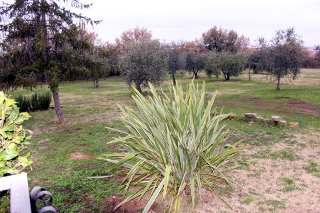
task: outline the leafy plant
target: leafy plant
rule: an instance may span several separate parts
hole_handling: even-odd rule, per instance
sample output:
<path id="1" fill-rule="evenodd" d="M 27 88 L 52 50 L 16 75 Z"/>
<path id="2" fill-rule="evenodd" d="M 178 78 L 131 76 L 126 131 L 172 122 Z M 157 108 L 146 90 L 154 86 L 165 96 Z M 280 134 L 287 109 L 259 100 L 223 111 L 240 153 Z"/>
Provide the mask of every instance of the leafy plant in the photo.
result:
<path id="1" fill-rule="evenodd" d="M 220 121 L 224 119 L 229 115 L 214 113 L 213 106 L 215 99 L 215 94 L 206 105 L 205 96 L 205 84 L 200 88 L 192 82 L 186 91 L 180 85 L 170 87 L 170 94 L 160 93 L 150 84 L 151 97 L 144 97 L 136 88 L 133 97 L 137 108 L 125 107 L 120 107 L 122 114 L 122 121 L 125 127 L 125 131 L 115 130 L 123 135 L 108 143 L 109 144 L 119 143 L 123 148 L 121 152 L 117 153 L 106 154 L 101 158 L 115 164 L 116 168 L 122 168 L 127 174 L 123 182 L 122 187 L 126 194 L 126 198 L 119 206 L 133 199 L 139 199 L 150 194 L 149 200 L 143 211 L 147 212 L 162 192 L 163 198 L 168 197 L 170 211 L 179 211 L 182 196 L 190 196 L 194 207 L 199 193 L 203 186 L 212 191 L 217 186 L 222 186 L 230 185 L 230 180 L 225 176 L 225 172 L 233 166 L 232 161 L 237 153 L 245 148 L 237 143 L 233 145 L 225 143 L 228 132 L 224 126 L 219 125 Z M 133 189 L 134 193 L 130 194 L 130 189 Z"/>
<path id="2" fill-rule="evenodd" d="M 19 107 L 20 111 L 25 112 L 29 110 L 30 110 L 31 106 L 30 99 L 27 97 L 20 95 L 19 95 L 14 98 L 18 107 Z"/>
<path id="3" fill-rule="evenodd" d="M 50 92 L 45 92 L 47 93 L 38 94 L 36 93 L 32 94 L 31 99 L 31 106 L 32 110 L 45 110 L 49 109 L 49 108 L 51 101 L 51 97 L 52 99 Z"/>
<path id="4" fill-rule="evenodd" d="M 30 117 L 28 113 L 20 113 L 14 99 L 10 99 L 2 92 L 0 92 L 0 108 L 1 112 L 0 129 L 0 142 L 1 140 L 0 149 L 0 177 L 5 175 L 16 174 L 21 172 L 32 164 L 32 161 L 28 159 L 31 154 L 25 150 L 27 146 L 31 137 L 21 124 Z"/>

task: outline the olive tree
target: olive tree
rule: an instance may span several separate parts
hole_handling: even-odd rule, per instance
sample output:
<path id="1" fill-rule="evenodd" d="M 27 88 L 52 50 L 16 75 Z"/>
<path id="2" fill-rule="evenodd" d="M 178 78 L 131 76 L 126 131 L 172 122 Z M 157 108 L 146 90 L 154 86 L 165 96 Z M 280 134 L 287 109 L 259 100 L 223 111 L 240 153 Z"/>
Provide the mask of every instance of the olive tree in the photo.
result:
<path id="1" fill-rule="evenodd" d="M 232 76 L 238 76 L 245 70 L 246 66 L 246 55 L 242 53 L 221 52 L 219 53 L 212 52 L 208 53 L 206 65 L 207 74 L 214 74 L 217 76 L 219 76 L 221 72 L 225 80 L 226 81 L 230 80 L 231 75 Z"/>
<path id="2" fill-rule="evenodd" d="M 166 72 L 167 58 L 166 51 L 161 45 L 159 41 L 155 40 L 148 40 L 150 41 L 134 42 L 127 45 L 122 59 L 123 65 L 123 74 L 127 80 L 128 84 L 134 83 L 137 90 L 141 92 L 141 87 L 147 86 L 149 81 L 154 84 L 159 84 Z"/>
<path id="3" fill-rule="evenodd" d="M 206 72 L 209 78 L 210 77 L 213 75 L 214 75 L 218 78 L 220 74 L 220 71 L 217 66 L 217 54 L 219 53 L 217 53 L 213 51 L 212 52 L 208 53 L 206 58 L 205 69 Z"/>
<path id="4" fill-rule="evenodd" d="M 172 77 L 173 85 L 176 85 L 176 75 L 178 70 L 181 70 L 185 68 L 185 54 L 181 51 L 177 49 L 173 48 L 169 48 L 168 53 L 168 58 L 167 62 L 168 64 L 168 69 L 169 73 Z"/>
<path id="5" fill-rule="evenodd" d="M 280 83 L 282 77 L 289 76 L 295 79 L 300 72 L 300 68 L 303 58 L 303 50 L 302 41 L 299 37 L 295 32 L 294 28 L 289 28 L 285 30 L 281 30 L 277 31 L 275 37 L 272 39 L 270 44 L 268 44 L 261 48 L 261 51 L 263 51 L 263 57 L 261 61 L 261 64 L 268 74 L 274 76 L 277 80 L 277 84 L 276 89 L 280 91 Z"/>
<path id="6" fill-rule="evenodd" d="M 202 53 L 194 52 L 190 51 L 186 53 L 186 64 L 185 69 L 188 71 L 193 73 L 193 77 L 196 78 L 198 78 L 198 72 L 203 69 L 205 68 L 205 63 L 206 59 L 204 54 Z"/>

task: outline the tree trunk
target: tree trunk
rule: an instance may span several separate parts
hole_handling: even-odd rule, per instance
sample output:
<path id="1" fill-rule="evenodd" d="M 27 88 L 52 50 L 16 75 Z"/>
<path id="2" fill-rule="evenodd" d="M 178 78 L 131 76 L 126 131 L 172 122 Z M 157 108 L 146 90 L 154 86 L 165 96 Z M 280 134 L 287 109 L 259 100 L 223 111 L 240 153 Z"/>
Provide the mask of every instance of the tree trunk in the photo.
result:
<path id="1" fill-rule="evenodd" d="M 277 77 L 277 85 L 276 90 L 280 90 L 280 77 Z"/>
<path id="2" fill-rule="evenodd" d="M 96 88 L 99 88 L 100 84 L 99 86 L 99 79 L 97 79 L 96 82 Z"/>
<path id="3" fill-rule="evenodd" d="M 172 75 L 173 85 L 176 86 L 176 82 L 175 75 L 173 72 Z"/>
<path id="4" fill-rule="evenodd" d="M 249 69 L 249 82 L 251 79 L 251 69 Z"/>
<path id="5" fill-rule="evenodd" d="M 99 88 L 99 79 L 95 79 L 94 82 L 94 86 L 95 88 Z"/>
<path id="6" fill-rule="evenodd" d="M 229 81 L 230 77 L 231 76 L 227 73 L 224 73 L 224 75 L 225 81 Z"/>
<path id="7" fill-rule="evenodd" d="M 139 84 L 135 84 L 136 89 L 141 93 L 142 93 L 141 85 Z"/>
<path id="8" fill-rule="evenodd" d="M 194 70 L 196 71 L 192 71 L 194 72 L 194 78 L 197 79 L 198 77 L 198 71 Z"/>
<path id="9" fill-rule="evenodd" d="M 63 123 L 64 121 L 64 117 L 63 115 L 61 106 L 59 96 L 58 87 L 56 87 L 52 89 L 54 103 L 54 107 L 56 115 L 56 117 L 60 123 Z"/>

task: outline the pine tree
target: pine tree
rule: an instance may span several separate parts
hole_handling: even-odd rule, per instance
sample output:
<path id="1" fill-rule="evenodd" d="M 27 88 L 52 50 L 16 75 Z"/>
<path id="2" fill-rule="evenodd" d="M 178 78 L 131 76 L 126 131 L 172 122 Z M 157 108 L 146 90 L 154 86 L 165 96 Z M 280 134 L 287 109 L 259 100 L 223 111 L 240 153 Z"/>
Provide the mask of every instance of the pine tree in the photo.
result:
<path id="1" fill-rule="evenodd" d="M 2 85 L 13 88 L 20 86 L 32 88 L 39 82 L 47 82 L 53 94 L 56 116 L 59 121 L 63 122 L 64 118 L 62 112 L 59 96 L 58 85 L 63 80 L 69 80 L 73 76 L 77 76 L 76 72 L 81 72 L 83 65 L 81 58 L 85 55 L 84 50 L 89 47 L 86 42 L 81 40 L 81 36 L 79 36 L 79 27 L 88 24 L 96 24 L 100 21 L 95 21 L 78 13 L 72 11 L 69 9 L 84 9 L 89 8 L 92 4 L 83 4 L 76 0 L 64 1 L 66 0 L 16 0 L 12 3 L 2 3 L 0 10 L 0 15 L 1 19 L 0 30 L 3 36 L 1 46 L 3 54 L 2 59 L 3 67 L 2 65 L 3 73 L 8 73 L 1 77 Z"/>

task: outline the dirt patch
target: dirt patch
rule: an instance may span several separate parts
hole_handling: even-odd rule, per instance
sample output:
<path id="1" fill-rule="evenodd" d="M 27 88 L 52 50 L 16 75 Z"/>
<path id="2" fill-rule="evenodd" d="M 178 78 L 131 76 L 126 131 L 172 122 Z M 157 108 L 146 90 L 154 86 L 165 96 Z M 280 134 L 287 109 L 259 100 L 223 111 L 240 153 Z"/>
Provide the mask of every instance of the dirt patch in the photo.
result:
<path id="1" fill-rule="evenodd" d="M 51 139 L 47 138 L 46 139 L 38 141 L 38 145 L 43 146 L 47 146 L 50 140 Z"/>
<path id="2" fill-rule="evenodd" d="M 81 152 L 73 152 L 75 153 L 71 153 L 69 157 L 69 160 L 90 160 L 92 157 L 88 154 Z"/>
<path id="3" fill-rule="evenodd" d="M 57 126 L 52 126 L 48 127 L 44 127 L 42 128 L 36 127 L 30 128 L 33 133 L 33 135 L 36 135 L 41 134 L 45 132 L 51 132 L 49 131 L 55 132 L 59 130 L 59 127 Z M 53 119 L 55 119 L 54 117 Z"/>
<path id="4" fill-rule="evenodd" d="M 242 102 L 247 102 L 256 104 L 257 106 L 261 106 L 265 108 L 267 108 L 274 112 L 295 112 L 311 114 L 317 115 L 319 111 L 319 107 L 315 105 L 301 101 L 297 100 L 292 100 L 288 102 L 282 102 L 268 101 L 257 98 L 243 98 L 239 100 Z"/>
<path id="5" fill-rule="evenodd" d="M 133 213 L 142 212 L 148 201 L 147 199 L 142 199 L 139 201 L 136 199 L 133 200 L 119 207 L 118 209 L 114 210 L 117 205 L 123 201 L 123 197 L 116 195 L 115 196 L 111 196 L 101 201 L 100 203 L 102 206 L 106 206 L 108 210 L 107 212 L 117 213 Z M 149 211 L 148 210 L 149 213 L 158 212 L 162 212 L 161 207 L 162 206 L 158 204 L 160 203 L 155 202 L 151 207 Z"/>
<path id="6" fill-rule="evenodd" d="M 307 142 L 311 143 L 315 143 L 315 145 L 320 145 L 320 133 L 318 131 L 312 130 L 308 130 L 308 132 L 306 133 L 295 133 L 293 136 L 297 142 L 298 141 L 300 143 L 307 143 Z"/>
<path id="7" fill-rule="evenodd" d="M 199 203 L 195 211 L 200 213 L 209 212 L 216 213 L 221 212 L 236 213 L 251 212 L 255 213 L 262 212 L 273 212 L 290 213 L 295 212 L 300 213 L 304 212 L 315 213 L 319 213 L 320 193 L 320 178 L 307 172 L 305 168 L 311 160 L 319 164 L 320 160 L 317 156 L 320 151 L 319 142 L 320 144 L 320 133 L 311 130 L 306 133 L 297 133 L 289 140 L 295 143 L 289 143 L 284 139 L 276 143 L 272 146 L 252 146 L 245 154 L 251 153 L 248 157 L 251 161 L 251 166 L 246 169 L 233 170 L 232 174 L 235 178 L 235 185 L 236 187 L 234 191 L 221 197 L 233 208 L 228 207 L 210 191 L 203 190 L 204 197 Z M 265 158 L 252 158 L 253 153 L 276 153 L 285 150 L 293 150 L 298 159 L 290 160 L 283 158 L 263 157 Z M 290 186 L 285 181 L 285 180 L 290 180 Z M 314 146 L 315 141 L 319 144 Z"/>
<path id="8" fill-rule="evenodd" d="M 108 121 L 108 122 L 116 120 L 120 117 L 121 112 L 118 105 L 124 106 L 128 106 L 133 104 L 133 100 L 129 98 L 124 98 L 126 99 L 116 100 L 98 101 L 90 103 L 90 105 L 84 103 L 80 103 L 78 106 L 74 105 L 75 106 L 71 105 L 70 107 L 79 107 L 82 109 L 79 113 L 72 115 L 65 114 L 65 124 L 69 125 L 78 124 L 82 124 L 96 122 L 94 123 L 100 122 L 104 122 Z M 100 113 L 89 113 L 86 111 L 92 107 L 90 106 L 96 106 L 94 107 L 100 106 L 101 108 L 99 112 Z"/>
<path id="9" fill-rule="evenodd" d="M 290 108 L 294 109 L 298 109 L 304 112 L 314 113 L 315 112 L 318 110 L 318 107 L 315 105 L 307 103 L 302 101 L 299 101 L 295 100 L 297 101 L 292 101 L 281 103 L 281 105 L 286 107 L 290 109 Z"/>

